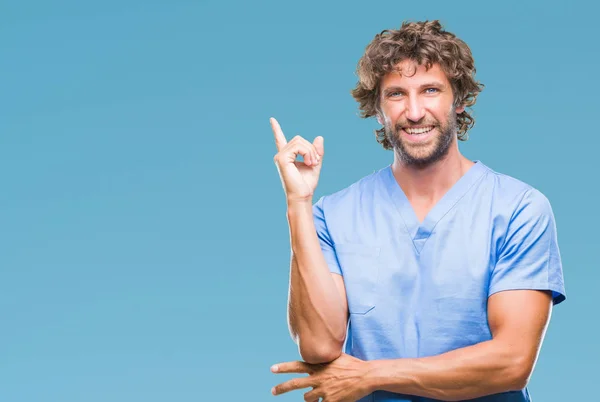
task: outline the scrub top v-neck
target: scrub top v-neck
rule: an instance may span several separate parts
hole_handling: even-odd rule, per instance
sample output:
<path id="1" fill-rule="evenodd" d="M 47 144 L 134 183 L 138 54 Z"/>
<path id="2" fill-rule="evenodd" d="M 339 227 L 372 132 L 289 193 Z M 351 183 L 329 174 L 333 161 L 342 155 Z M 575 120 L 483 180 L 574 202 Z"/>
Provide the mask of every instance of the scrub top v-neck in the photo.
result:
<path id="1" fill-rule="evenodd" d="M 486 170 L 480 162 L 476 162 L 447 192 L 434 206 L 427 214 L 423 222 L 419 222 L 413 208 L 405 194 L 394 177 L 391 165 L 382 170 L 382 178 L 392 200 L 405 225 L 406 230 L 412 239 L 417 253 L 420 253 L 423 246 L 433 231 L 435 226 L 442 218 L 445 214 L 449 212 L 478 179 L 484 174 Z"/>
<path id="2" fill-rule="evenodd" d="M 331 272 L 343 276 L 350 314 L 345 352 L 364 360 L 427 357 L 492 339 L 487 319 L 487 298 L 495 292 L 512 289 L 552 290 L 554 305 L 565 299 L 562 269 L 556 237 L 554 217 L 549 202 L 542 193 L 521 181 L 495 172 L 477 160 L 420 222 L 406 196 L 395 179 L 390 165 L 333 194 L 321 197 L 313 206 L 314 221 L 323 254 Z M 377 391 L 360 401 L 428 401 L 428 399 Z M 479 401 L 530 401 L 527 389 L 513 393 L 499 394 Z"/>

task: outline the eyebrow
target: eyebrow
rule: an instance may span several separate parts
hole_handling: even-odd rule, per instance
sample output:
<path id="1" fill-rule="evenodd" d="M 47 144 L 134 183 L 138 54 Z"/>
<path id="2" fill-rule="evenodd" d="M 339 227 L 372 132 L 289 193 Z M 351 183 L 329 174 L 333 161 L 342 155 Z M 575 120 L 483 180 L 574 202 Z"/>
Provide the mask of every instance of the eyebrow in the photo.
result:
<path id="1" fill-rule="evenodd" d="M 419 88 L 420 90 L 431 87 L 437 87 L 435 88 L 445 89 L 446 87 L 443 83 L 439 82 L 430 82 L 420 85 Z M 399 86 L 393 85 L 395 86 L 390 86 L 383 89 L 384 92 L 395 91 L 399 90 L 401 91 L 405 91 L 405 88 Z"/>

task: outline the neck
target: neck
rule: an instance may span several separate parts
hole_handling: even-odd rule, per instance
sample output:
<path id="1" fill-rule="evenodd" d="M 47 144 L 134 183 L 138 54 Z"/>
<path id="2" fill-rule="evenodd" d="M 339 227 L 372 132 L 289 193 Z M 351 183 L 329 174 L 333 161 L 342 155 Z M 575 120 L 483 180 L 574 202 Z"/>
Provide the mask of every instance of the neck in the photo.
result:
<path id="1" fill-rule="evenodd" d="M 463 156 L 458 149 L 457 144 L 454 144 L 443 158 L 427 166 L 421 166 L 407 165 L 395 154 L 394 161 L 392 167 L 393 173 L 396 180 L 409 200 L 412 201 L 428 203 L 435 203 L 475 164 Z"/>

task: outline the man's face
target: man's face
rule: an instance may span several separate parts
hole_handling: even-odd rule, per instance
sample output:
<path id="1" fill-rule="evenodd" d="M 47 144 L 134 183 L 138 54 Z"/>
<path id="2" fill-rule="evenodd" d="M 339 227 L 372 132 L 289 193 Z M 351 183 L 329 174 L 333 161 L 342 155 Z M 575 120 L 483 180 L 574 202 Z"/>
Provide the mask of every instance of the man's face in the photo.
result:
<path id="1" fill-rule="evenodd" d="M 440 66 L 436 63 L 427 71 L 425 66 L 418 65 L 410 59 L 398 63 L 403 75 L 394 72 L 388 73 L 382 78 L 381 87 L 380 108 L 382 115 L 378 117 L 378 121 L 384 125 L 385 134 L 393 146 L 395 152 L 403 163 L 421 167 L 427 166 L 443 158 L 448 152 L 456 137 L 457 128 L 456 115 L 464 110 L 464 107 L 453 108 L 453 95 L 451 85 Z"/>

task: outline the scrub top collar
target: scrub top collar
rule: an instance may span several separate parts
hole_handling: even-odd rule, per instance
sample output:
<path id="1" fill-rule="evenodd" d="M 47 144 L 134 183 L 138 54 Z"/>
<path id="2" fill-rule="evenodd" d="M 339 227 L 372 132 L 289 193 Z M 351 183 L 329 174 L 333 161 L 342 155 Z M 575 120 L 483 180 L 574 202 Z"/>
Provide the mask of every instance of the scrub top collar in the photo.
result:
<path id="1" fill-rule="evenodd" d="M 394 177 L 391 164 L 385 168 L 383 173 L 384 183 L 400 217 L 404 224 L 404 228 L 407 232 L 412 240 L 417 254 L 420 253 L 426 241 L 430 236 L 437 224 L 456 204 L 483 175 L 488 169 L 484 164 L 475 159 L 475 164 L 454 184 L 434 206 L 428 213 L 423 222 L 419 222 L 412 206 L 402 189 Z"/>

